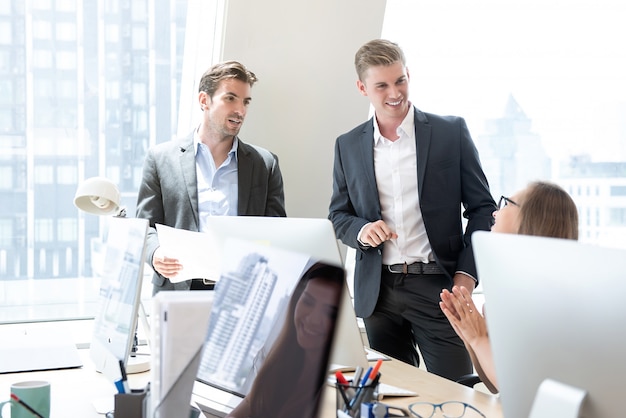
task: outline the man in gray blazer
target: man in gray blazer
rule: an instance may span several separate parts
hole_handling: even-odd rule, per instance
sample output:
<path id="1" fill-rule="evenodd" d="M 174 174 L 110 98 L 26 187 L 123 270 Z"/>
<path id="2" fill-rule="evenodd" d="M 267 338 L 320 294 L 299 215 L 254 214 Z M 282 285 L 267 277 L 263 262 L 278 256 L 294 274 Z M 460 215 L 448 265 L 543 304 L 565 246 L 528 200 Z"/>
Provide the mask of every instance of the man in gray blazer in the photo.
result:
<path id="1" fill-rule="evenodd" d="M 168 280 L 175 277 L 182 268 L 180 262 L 163 253 L 154 224 L 160 224 L 193 231 L 204 231 L 206 217 L 214 216 L 285 216 L 283 181 L 277 157 L 266 149 L 245 143 L 237 137 L 251 101 L 251 88 L 257 80 L 256 76 L 238 61 L 227 61 L 213 66 L 205 72 L 200 81 L 198 99 L 203 116 L 199 127 L 186 137 L 157 145 L 149 150 L 144 162 L 142 183 L 139 188 L 136 217 L 150 220 L 146 251 L 147 259 L 155 271 L 153 278 L 153 293 L 163 290 L 205 289 L 210 287 L 201 278 L 175 283 Z"/>
<path id="2" fill-rule="evenodd" d="M 355 57 L 359 91 L 369 99 L 375 110 L 373 118 L 338 138 L 336 142 L 332 195 L 329 214 L 337 235 L 345 244 L 356 249 L 354 281 L 356 314 L 364 319 L 370 347 L 410 364 L 419 366 L 418 346 L 428 370 L 452 380 L 472 372 L 472 363 L 465 348 L 439 307 L 440 292 L 454 284 L 473 289 L 478 279 L 469 237 L 475 230 L 489 230 L 493 222 L 492 214 L 496 208 L 476 150 L 464 120 L 458 117 L 443 117 L 423 112 L 415 108 L 409 100 L 409 74 L 403 52 L 397 44 L 384 40 L 373 40 L 362 46 Z M 462 226 L 461 206 L 467 222 L 465 233 Z"/>

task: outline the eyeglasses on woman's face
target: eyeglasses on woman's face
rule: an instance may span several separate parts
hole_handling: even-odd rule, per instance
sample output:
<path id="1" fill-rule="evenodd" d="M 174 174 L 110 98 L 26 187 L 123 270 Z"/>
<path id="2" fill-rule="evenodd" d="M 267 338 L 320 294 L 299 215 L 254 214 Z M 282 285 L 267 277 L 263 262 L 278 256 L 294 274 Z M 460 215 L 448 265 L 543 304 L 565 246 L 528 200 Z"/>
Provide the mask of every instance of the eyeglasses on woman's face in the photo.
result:
<path id="1" fill-rule="evenodd" d="M 498 210 L 500 210 L 504 207 L 510 204 L 518 207 L 520 206 L 519 204 L 509 198 L 505 196 L 501 196 L 498 203 Z"/>

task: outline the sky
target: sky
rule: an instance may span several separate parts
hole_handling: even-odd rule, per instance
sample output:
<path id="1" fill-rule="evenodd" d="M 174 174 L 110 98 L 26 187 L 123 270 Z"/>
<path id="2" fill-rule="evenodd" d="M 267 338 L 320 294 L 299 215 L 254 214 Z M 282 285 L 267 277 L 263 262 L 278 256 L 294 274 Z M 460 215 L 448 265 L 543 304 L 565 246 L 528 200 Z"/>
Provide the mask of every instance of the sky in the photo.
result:
<path id="1" fill-rule="evenodd" d="M 453 114 L 465 117 L 474 138 L 484 132 L 484 120 L 501 116 L 511 93 L 533 123 L 532 131 L 541 135 L 544 146 L 552 158 L 564 158 L 572 154 L 589 153 L 594 161 L 626 161 L 626 48 L 622 45 L 626 35 L 626 2 L 611 0 L 560 1 L 553 0 L 388 0 L 382 36 L 399 43 L 405 52 L 411 79 L 411 100 L 420 110 L 442 114 Z"/>

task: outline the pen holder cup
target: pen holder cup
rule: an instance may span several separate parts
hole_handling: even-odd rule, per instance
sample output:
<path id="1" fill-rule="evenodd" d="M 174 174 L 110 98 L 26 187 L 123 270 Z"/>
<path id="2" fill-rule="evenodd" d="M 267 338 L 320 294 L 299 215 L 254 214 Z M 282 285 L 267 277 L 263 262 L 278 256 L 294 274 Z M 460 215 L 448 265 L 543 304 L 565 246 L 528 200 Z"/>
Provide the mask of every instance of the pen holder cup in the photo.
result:
<path id="1" fill-rule="evenodd" d="M 116 394 L 114 398 L 114 418 L 143 418 L 147 416 L 147 403 L 149 394 L 148 390 L 141 389 L 139 390 L 132 390 L 131 393 L 125 394 Z"/>
<path id="2" fill-rule="evenodd" d="M 354 385 L 350 381 L 348 385 L 337 383 L 336 386 L 336 395 L 337 417 L 342 418 L 347 415 L 353 418 L 360 417 L 361 411 L 361 404 L 376 401 L 378 397 L 378 383 L 376 382 L 364 386 Z M 341 415 L 339 411 L 344 412 Z"/>

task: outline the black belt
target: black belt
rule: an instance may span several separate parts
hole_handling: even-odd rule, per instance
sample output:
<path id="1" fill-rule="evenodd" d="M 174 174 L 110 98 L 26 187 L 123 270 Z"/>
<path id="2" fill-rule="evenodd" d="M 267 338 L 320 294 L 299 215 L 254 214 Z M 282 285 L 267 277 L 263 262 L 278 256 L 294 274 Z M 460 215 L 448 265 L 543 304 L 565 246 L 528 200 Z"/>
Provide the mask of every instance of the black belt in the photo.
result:
<path id="1" fill-rule="evenodd" d="M 207 279 L 197 278 L 193 279 L 192 280 L 192 284 L 191 282 L 190 290 L 214 290 L 215 285 L 215 281 Z"/>
<path id="2" fill-rule="evenodd" d="M 434 262 L 429 263 L 415 262 L 411 264 L 402 263 L 404 264 L 383 265 L 383 268 L 391 273 L 400 274 L 428 275 L 443 274 L 443 270 Z"/>

